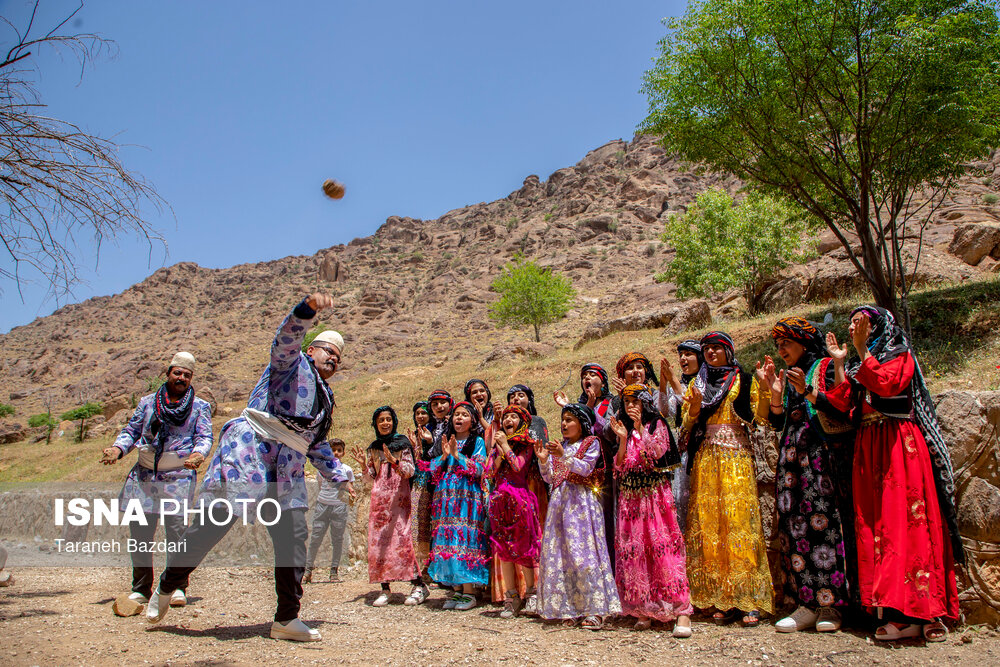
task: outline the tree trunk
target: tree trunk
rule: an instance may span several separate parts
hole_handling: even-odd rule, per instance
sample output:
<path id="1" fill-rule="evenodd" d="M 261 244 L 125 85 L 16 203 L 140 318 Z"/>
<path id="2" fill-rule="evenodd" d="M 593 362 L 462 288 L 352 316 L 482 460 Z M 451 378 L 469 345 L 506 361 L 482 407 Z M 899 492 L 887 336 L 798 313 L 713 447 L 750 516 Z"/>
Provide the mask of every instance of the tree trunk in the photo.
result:
<path id="1" fill-rule="evenodd" d="M 533 324 L 534 328 L 535 336 L 535 342 L 540 342 L 540 338 L 539 325 L 537 324 Z"/>

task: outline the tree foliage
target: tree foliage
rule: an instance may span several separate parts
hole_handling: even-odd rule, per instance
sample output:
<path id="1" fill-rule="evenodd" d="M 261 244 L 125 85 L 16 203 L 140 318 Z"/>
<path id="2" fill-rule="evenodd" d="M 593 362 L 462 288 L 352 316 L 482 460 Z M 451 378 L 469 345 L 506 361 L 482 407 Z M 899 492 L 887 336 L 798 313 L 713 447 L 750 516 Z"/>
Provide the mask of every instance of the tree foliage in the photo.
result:
<path id="1" fill-rule="evenodd" d="M 87 420 L 99 414 L 103 411 L 102 404 L 95 402 L 87 402 L 82 405 L 63 413 L 60 418 L 61 420 L 74 421 L 79 420 L 79 426 L 77 434 L 77 439 L 80 443 L 86 439 L 87 431 Z"/>
<path id="2" fill-rule="evenodd" d="M 500 325 L 517 327 L 533 325 L 536 342 L 540 340 L 540 326 L 560 320 L 568 312 L 576 293 L 569 278 L 555 273 L 549 268 L 544 268 L 520 255 L 516 255 L 511 263 L 503 267 L 500 274 L 491 284 L 490 289 L 500 294 L 500 298 L 490 306 L 490 317 Z"/>
<path id="3" fill-rule="evenodd" d="M 738 205 L 725 190 L 714 188 L 701 193 L 694 204 L 682 215 L 671 215 L 662 238 L 675 249 L 675 256 L 663 273 L 657 275 L 657 281 L 670 280 L 676 283 L 679 297 L 704 296 L 736 287 L 741 289 L 752 315 L 761 312 L 761 298 L 780 270 L 800 255 L 805 222 L 786 204 L 774 198 L 752 193 Z"/>
<path id="4" fill-rule="evenodd" d="M 42 427 L 46 427 L 46 442 L 47 444 L 51 443 L 51 435 L 52 433 L 58 425 L 58 421 L 53 418 L 50 412 L 45 412 L 30 416 L 28 422 L 29 427 L 33 428 Z"/>
<path id="5" fill-rule="evenodd" d="M 8 47 L 5 57 L 0 49 L 0 200 L 4 207 L 0 219 L 0 278 L 12 280 L 18 288 L 40 276 L 56 299 L 67 295 L 78 281 L 77 267 L 82 258 L 76 240 L 88 236 L 96 243 L 98 256 L 102 243 L 134 235 L 150 244 L 165 245 L 162 237 L 142 216 L 141 208 L 148 203 L 160 211 L 166 204 L 150 183 L 126 169 L 119 159 L 117 143 L 89 134 L 73 123 L 45 115 L 45 106 L 34 86 L 38 73 L 31 57 L 46 48 L 73 55 L 82 66 L 115 47 L 113 43 L 94 34 L 59 34 L 82 5 L 47 33 L 39 33 L 35 25 L 37 1 L 23 32 L 9 20 L 0 17 L 8 32 L 0 37 L 0 47 Z"/>
<path id="6" fill-rule="evenodd" d="M 660 43 L 661 56 L 646 74 L 643 88 L 651 107 L 641 129 L 662 136 L 663 145 L 688 159 L 740 177 L 766 192 L 786 198 L 825 223 L 836 234 L 879 304 L 906 316 L 906 296 L 918 261 L 923 229 L 968 159 L 983 156 L 1000 137 L 1000 45 L 996 3 L 989 0 L 706 0 L 693 2 L 682 18 L 668 20 L 668 34 Z M 856 233 L 861 253 L 855 252 L 847 232 Z"/>

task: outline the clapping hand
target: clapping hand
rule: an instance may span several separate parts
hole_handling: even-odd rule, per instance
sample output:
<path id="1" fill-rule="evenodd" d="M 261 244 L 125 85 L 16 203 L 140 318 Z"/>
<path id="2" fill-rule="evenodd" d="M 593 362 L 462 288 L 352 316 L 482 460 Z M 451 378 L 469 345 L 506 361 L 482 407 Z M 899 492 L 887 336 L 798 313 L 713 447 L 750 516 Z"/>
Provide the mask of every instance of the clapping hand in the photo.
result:
<path id="1" fill-rule="evenodd" d="M 672 367 L 668 359 L 664 358 L 661 358 L 660 365 L 660 369 L 661 377 L 665 379 L 667 383 L 672 384 L 674 379 Z"/>
<path id="2" fill-rule="evenodd" d="M 383 444 L 382 447 L 382 451 L 386 461 L 391 465 L 395 465 L 399 461 L 393 457 L 387 445 Z"/>
<path id="3" fill-rule="evenodd" d="M 640 404 L 634 403 L 630 403 L 625 406 L 625 412 L 632 420 L 637 429 L 641 423 L 642 409 Z"/>
<path id="4" fill-rule="evenodd" d="M 867 342 L 871 332 L 871 324 L 867 313 L 861 313 L 853 326 L 851 333 L 853 345 L 863 360 L 868 351 Z"/>
<path id="5" fill-rule="evenodd" d="M 703 395 L 698 386 L 692 382 L 689 393 L 684 396 L 684 400 L 688 406 L 689 416 L 692 418 L 696 418 L 700 413 Z"/>
<path id="6" fill-rule="evenodd" d="M 546 446 L 549 453 L 555 456 L 561 457 L 565 454 L 564 449 L 560 442 L 559 442 L 553 440 L 548 442 Z"/>
<path id="7" fill-rule="evenodd" d="M 553 398 L 555 402 L 560 408 L 565 407 L 569 402 L 567 395 L 561 391 L 557 391 L 553 393 Z"/>
<path id="8" fill-rule="evenodd" d="M 806 384 L 806 379 L 804 371 L 801 368 L 793 367 L 787 370 L 786 376 L 789 383 L 799 394 L 805 394 Z"/>
<path id="9" fill-rule="evenodd" d="M 623 422 L 622 422 L 612 415 L 609 419 L 609 423 L 612 429 L 619 438 L 620 440 L 628 437 L 627 429 Z"/>
<path id="10" fill-rule="evenodd" d="M 350 450 L 351 457 L 360 465 L 364 467 L 368 467 L 368 459 L 366 450 L 362 450 L 360 446 L 355 445 Z"/>
<path id="11" fill-rule="evenodd" d="M 838 362 L 844 362 L 848 356 L 848 349 L 846 344 L 840 346 L 833 331 L 826 334 L 826 347 L 827 351 L 834 360 Z"/>
<path id="12" fill-rule="evenodd" d="M 533 444 L 535 454 L 538 459 L 540 464 L 544 464 L 547 460 L 549 455 L 546 446 L 545 442 L 541 440 L 536 440 Z"/>
<path id="13" fill-rule="evenodd" d="M 626 385 L 625 381 L 620 378 L 616 377 L 612 379 L 612 385 L 616 392 L 620 393 L 621 391 Z"/>

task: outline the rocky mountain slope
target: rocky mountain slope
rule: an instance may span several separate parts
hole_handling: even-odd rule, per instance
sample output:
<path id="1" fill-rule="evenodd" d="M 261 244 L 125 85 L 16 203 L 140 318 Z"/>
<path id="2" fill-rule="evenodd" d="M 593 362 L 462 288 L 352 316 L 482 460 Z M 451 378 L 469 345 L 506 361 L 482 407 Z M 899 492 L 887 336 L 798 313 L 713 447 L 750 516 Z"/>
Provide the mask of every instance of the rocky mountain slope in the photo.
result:
<path id="1" fill-rule="evenodd" d="M 58 412 L 88 400 L 117 402 L 146 393 L 175 349 L 191 350 L 199 361 L 198 383 L 222 402 L 245 398 L 266 360 L 267 345 L 283 315 L 307 292 L 328 289 L 338 302 L 323 322 L 342 330 L 349 344 L 340 378 L 402 366 L 417 360 L 424 364 L 464 357 L 485 358 L 497 345 L 527 340 L 529 332 L 497 329 L 487 317 L 490 282 L 517 251 L 571 277 L 579 295 L 575 307 L 562 322 L 543 329 L 543 339 L 560 347 L 574 343 L 594 324 L 640 312 L 637 321 L 662 327 L 663 313 L 679 307 L 672 284 L 656 284 L 652 277 L 674 253 L 658 239 L 666 217 L 690 204 L 699 191 L 717 185 L 735 192 L 741 184 L 736 179 L 693 171 L 646 136 L 629 142 L 615 140 L 590 152 L 576 165 L 560 169 L 543 180 L 534 174 L 504 199 L 453 210 L 432 221 L 392 216 L 371 236 L 320 250 L 315 254 L 215 270 L 184 262 L 160 270 L 125 292 L 70 305 L 0 337 L 0 401 L 12 403 L 22 416 L 40 411 L 47 402 Z M 1000 181 L 1000 155 L 972 166 L 948 203 L 937 211 L 924 236 L 925 248 L 917 278 L 922 282 L 952 282 L 988 275 L 1000 266 L 1000 222 L 993 200 Z M 819 255 L 808 263 L 792 267 L 770 290 L 767 301 L 778 309 L 805 300 L 821 300 L 861 286 L 844 252 L 829 233 L 818 237 Z M 739 312 L 743 305 L 731 295 L 722 295 L 709 303 L 716 319 Z M 709 315 L 703 305 L 687 314 L 696 319 Z"/>

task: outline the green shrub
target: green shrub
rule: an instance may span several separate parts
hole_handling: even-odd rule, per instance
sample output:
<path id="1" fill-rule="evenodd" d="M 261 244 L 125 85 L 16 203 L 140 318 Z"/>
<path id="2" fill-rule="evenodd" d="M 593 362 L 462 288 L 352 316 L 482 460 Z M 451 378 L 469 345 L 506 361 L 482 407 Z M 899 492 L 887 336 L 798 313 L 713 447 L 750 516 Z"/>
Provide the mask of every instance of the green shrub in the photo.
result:
<path id="1" fill-rule="evenodd" d="M 4 417 L 12 415 L 16 413 L 14 406 L 4 403 L 0 403 L 0 417 Z"/>
<path id="2" fill-rule="evenodd" d="M 995 204 L 1000 200 L 1000 195 L 993 193 L 988 193 L 982 196 L 983 202 L 990 205 Z"/>

